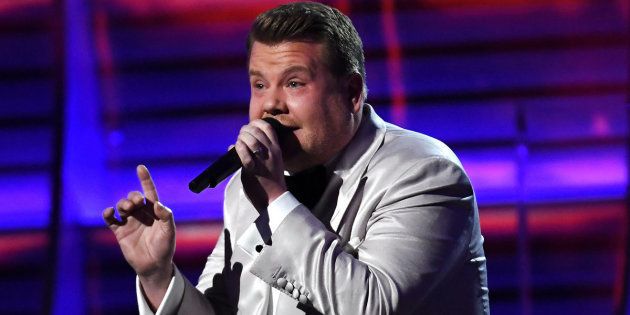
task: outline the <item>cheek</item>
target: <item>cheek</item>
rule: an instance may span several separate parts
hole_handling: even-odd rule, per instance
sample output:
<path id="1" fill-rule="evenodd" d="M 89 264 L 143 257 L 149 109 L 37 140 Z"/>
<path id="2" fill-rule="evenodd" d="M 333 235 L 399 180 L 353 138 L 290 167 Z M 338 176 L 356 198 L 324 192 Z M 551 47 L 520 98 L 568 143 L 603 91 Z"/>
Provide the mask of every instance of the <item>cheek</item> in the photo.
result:
<path id="1" fill-rule="evenodd" d="M 300 105 L 295 106 L 292 111 L 289 111 L 292 119 L 305 130 L 311 132 L 318 128 L 318 123 L 322 118 L 321 113 L 312 107 L 319 106 L 318 104 L 301 103 L 297 103 Z"/>
<path id="2" fill-rule="evenodd" d="M 327 142 L 332 135 L 334 138 L 334 132 L 331 136 L 331 131 L 329 123 L 329 117 L 326 117 L 325 113 L 320 112 L 311 114 L 309 122 L 306 125 L 304 136 L 305 142 L 312 146 L 318 147 L 323 145 Z"/>

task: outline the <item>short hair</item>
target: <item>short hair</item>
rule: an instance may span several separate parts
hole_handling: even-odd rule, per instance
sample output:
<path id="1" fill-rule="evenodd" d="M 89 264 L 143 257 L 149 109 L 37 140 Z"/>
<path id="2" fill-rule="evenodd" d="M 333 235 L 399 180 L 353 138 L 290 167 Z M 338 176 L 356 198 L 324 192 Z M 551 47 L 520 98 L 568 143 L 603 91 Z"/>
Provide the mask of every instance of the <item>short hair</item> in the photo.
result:
<path id="1" fill-rule="evenodd" d="M 310 2 L 297 2 L 279 6 L 261 14 L 256 18 L 250 30 L 247 41 L 248 60 L 251 55 L 252 46 L 255 41 L 270 45 L 277 44 L 287 41 L 311 41 L 325 44 L 326 50 L 325 61 L 332 74 L 338 77 L 355 73 L 360 74 L 363 80 L 363 97 L 367 95 L 363 45 L 358 33 L 348 17 L 336 9 L 320 3 Z"/>

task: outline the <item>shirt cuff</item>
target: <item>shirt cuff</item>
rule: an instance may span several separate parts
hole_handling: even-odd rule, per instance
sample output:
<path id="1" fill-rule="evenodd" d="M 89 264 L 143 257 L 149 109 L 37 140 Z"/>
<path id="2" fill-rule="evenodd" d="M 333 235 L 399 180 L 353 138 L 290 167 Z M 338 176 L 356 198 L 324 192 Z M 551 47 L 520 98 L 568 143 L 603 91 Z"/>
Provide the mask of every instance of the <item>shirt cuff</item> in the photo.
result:
<path id="1" fill-rule="evenodd" d="M 268 205 L 267 210 L 269 218 L 269 224 L 271 233 L 275 232 L 275 231 L 280 224 L 292 210 L 296 208 L 301 203 L 288 191 L 286 191 Z"/>
<path id="2" fill-rule="evenodd" d="M 185 286 L 185 282 L 182 275 L 179 270 L 175 267 L 175 273 L 170 282 L 164 297 L 155 314 L 153 313 L 145 299 L 139 278 L 140 277 L 136 276 L 136 289 L 137 301 L 140 315 L 150 315 L 171 314 L 175 313 L 180 302 L 183 297 Z"/>

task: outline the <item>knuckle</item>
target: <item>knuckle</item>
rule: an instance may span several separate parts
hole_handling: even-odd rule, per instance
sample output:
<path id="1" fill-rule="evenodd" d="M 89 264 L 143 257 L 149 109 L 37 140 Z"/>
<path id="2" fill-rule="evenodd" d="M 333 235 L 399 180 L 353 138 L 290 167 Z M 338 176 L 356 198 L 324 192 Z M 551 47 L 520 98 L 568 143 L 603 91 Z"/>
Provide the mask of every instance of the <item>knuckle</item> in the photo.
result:
<path id="1" fill-rule="evenodd" d="M 253 141 L 252 142 L 251 136 L 247 136 L 241 139 L 241 140 L 243 148 L 245 148 L 249 146 L 250 146 Z"/>
<path id="2" fill-rule="evenodd" d="M 235 147 L 238 155 L 241 161 L 241 163 L 245 168 L 251 161 L 251 157 L 248 150 L 246 145 L 240 141 L 238 141 Z"/>
<path id="3" fill-rule="evenodd" d="M 247 131 L 248 132 L 253 135 L 260 135 L 262 132 L 261 128 L 265 126 L 261 124 L 260 121 L 256 120 L 252 122 L 251 122 Z"/>
<path id="4" fill-rule="evenodd" d="M 237 139 L 239 142 L 246 143 L 246 142 L 251 140 L 251 134 L 246 131 L 241 131 Z"/>
<path id="5" fill-rule="evenodd" d="M 250 169 L 253 165 L 253 161 L 251 157 L 249 156 L 247 156 L 242 159 L 243 168 L 244 167 Z"/>
<path id="6" fill-rule="evenodd" d="M 164 206 L 164 210 L 165 212 L 167 217 L 172 218 L 173 216 L 173 212 L 169 209 L 171 208 L 165 207 Z"/>
<path id="7" fill-rule="evenodd" d="M 239 156 L 242 156 L 243 154 L 246 150 L 246 146 L 245 142 L 240 139 L 236 142 L 235 147 L 236 150 L 238 154 L 239 152 Z"/>
<path id="8" fill-rule="evenodd" d="M 144 203 L 145 198 L 140 194 L 138 194 L 129 199 L 136 205 L 143 205 Z"/>
<path id="9" fill-rule="evenodd" d="M 242 134 L 247 134 L 251 133 L 253 128 L 251 124 L 252 123 L 245 125 L 241 127 L 240 132 Z"/>
<path id="10" fill-rule="evenodd" d="M 134 206 L 132 202 L 130 200 L 126 199 L 123 199 L 121 203 L 121 209 L 127 211 L 131 210 Z"/>
<path id="11" fill-rule="evenodd" d="M 262 124 L 261 129 L 267 133 L 272 133 L 274 129 L 273 128 L 271 125 L 271 124 L 264 122 L 266 123 Z"/>
<path id="12" fill-rule="evenodd" d="M 137 191 L 133 191 L 128 194 L 128 200 L 129 200 L 134 204 L 138 205 L 144 202 L 144 196 L 140 193 Z"/>
<path id="13" fill-rule="evenodd" d="M 140 195 L 142 194 L 138 191 L 132 191 L 128 193 L 128 197 L 129 199 L 135 196 Z"/>
<path id="14" fill-rule="evenodd" d="M 127 199 L 121 198 L 116 204 L 117 208 L 121 208 L 122 206 L 125 202 L 126 200 L 127 202 Z"/>

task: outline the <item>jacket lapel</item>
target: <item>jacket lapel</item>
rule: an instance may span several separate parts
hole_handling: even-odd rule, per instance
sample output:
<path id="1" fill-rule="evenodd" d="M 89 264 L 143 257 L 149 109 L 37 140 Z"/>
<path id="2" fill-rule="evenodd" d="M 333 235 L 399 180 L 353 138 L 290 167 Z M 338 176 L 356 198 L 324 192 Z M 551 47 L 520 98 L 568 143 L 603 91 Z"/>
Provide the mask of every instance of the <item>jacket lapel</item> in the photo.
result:
<path id="1" fill-rule="evenodd" d="M 233 245 L 238 246 L 251 256 L 254 257 L 253 251 L 256 245 L 262 244 L 262 238 L 256 228 L 255 222 L 260 216 L 260 214 L 249 201 L 244 193 L 240 179 L 240 169 L 231 179 L 232 183 L 227 186 L 231 189 L 226 190 L 224 205 L 224 223 L 225 227 L 231 230 L 234 236 L 238 236 Z"/>
<path id="2" fill-rule="evenodd" d="M 226 192 L 224 208 L 225 210 L 224 216 L 225 226 L 233 231 L 238 238 L 234 241 L 232 263 L 241 263 L 243 270 L 238 284 L 235 283 L 231 285 L 239 285 L 241 292 L 239 293 L 238 302 L 239 313 L 244 313 L 256 315 L 267 315 L 270 311 L 271 287 L 266 283 L 249 272 L 250 267 L 254 260 L 256 254 L 255 249 L 256 245 L 262 244 L 263 240 L 256 226 L 256 221 L 260 219 L 260 214 L 249 201 L 244 194 L 240 180 L 240 171 L 233 176 L 234 187 Z"/>
<path id="3" fill-rule="evenodd" d="M 364 108 L 363 119 L 359 129 L 352 140 L 344 150 L 334 166 L 334 174 L 341 179 L 342 183 L 334 213 L 330 222 L 330 226 L 334 231 L 338 231 L 340 223 L 357 189 L 365 174 L 370 161 L 383 142 L 386 128 L 383 120 L 376 114 L 371 106 L 366 104 Z"/>

